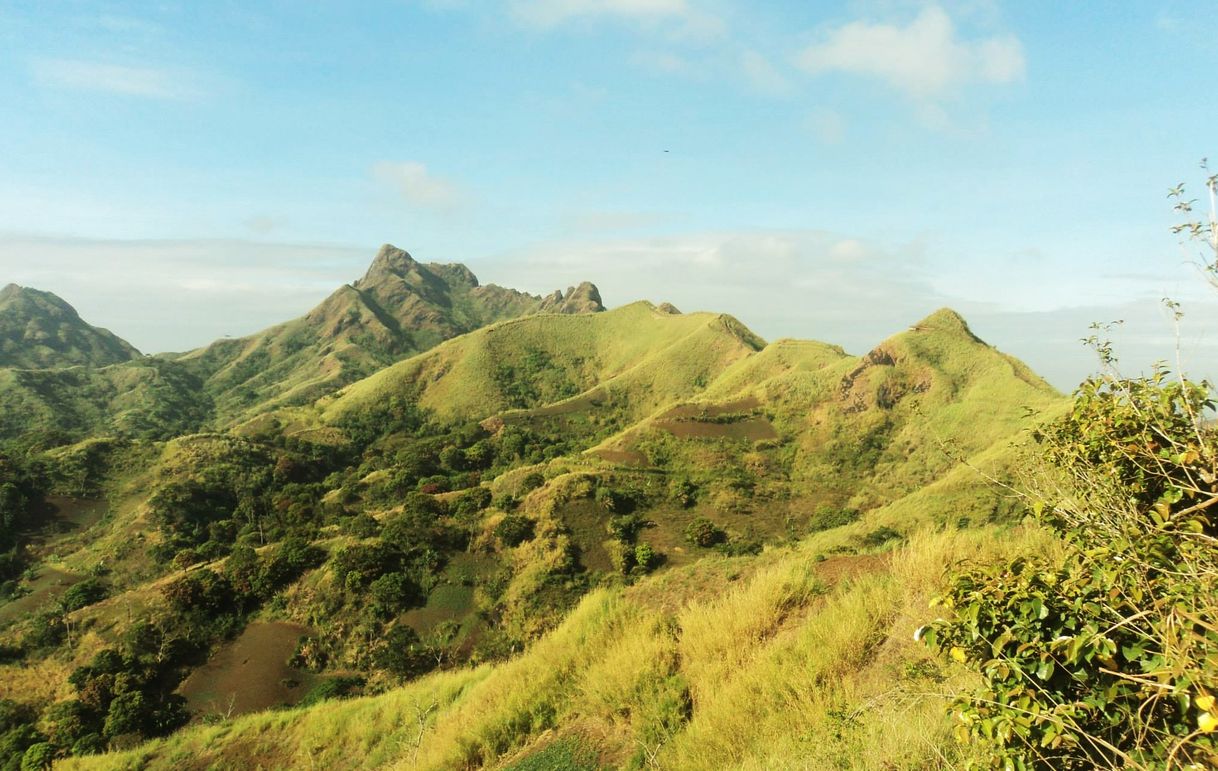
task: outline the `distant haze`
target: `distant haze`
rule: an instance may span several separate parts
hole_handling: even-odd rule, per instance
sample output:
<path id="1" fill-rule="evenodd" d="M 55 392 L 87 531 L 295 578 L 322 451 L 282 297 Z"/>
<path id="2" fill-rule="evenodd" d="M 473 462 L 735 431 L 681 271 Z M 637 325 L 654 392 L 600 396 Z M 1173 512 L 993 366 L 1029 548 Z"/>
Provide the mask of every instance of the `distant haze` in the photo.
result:
<path id="1" fill-rule="evenodd" d="M 1109 333 L 1131 374 L 1162 358 L 1174 360 L 1176 342 L 1171 322 L 1158 299 L 1171 294 L 1185 301 L 1181 341 L 1187 369 L 1201 376 L 1218 360 L 1218 299 L 1189 265 L 1167 263 L 1148 283 L 1162 291 L 1108 304 L 1031 310 L 1010 309 L 937 288 L 920 265 L 859 242 L 808 232 L 729 237 L 713 234 L 640 242 L 587 243 L 523 250 L 476 259 L 412 252 L 419 261 L 464 261 L 484 283 L 496 283 L 538 294 L 590 280 L 598 284 L 609 308 L 638 299 L 672 302 L 683 311 L 708 310 L 731 313 L 768 340 L 789 337 L 823 340 L 860 354 L 941 306 L 960 310 L 980 338 L 1022 359 L 1059 388 L 1068 391 L 1096 367 L 1095 358 L 1081 343 L 1093 322 L 1126 321 Z M 275 244 L 249 242 L 101 241 L 9 238 L 0 240 L 1 279 L 53 291 L 75 306 L 87 321 L 115 332 L 145 352 L 186 350 L 225 336 L 239 337 L 305 313 L 338 287 L 363 275 L 377 247 Z"/>

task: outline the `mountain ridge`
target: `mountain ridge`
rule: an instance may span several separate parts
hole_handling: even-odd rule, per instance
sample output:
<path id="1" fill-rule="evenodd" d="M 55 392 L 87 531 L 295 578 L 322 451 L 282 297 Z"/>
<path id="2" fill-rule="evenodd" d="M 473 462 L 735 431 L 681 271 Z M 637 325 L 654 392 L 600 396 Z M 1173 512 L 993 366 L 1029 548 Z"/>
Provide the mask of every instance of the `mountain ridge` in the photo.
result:
<path id="1" fill-rule="evenodd" d="M 141 358 L 140 352 L 132 345 L 108 330 L 88 324 L 71 305 L 53 293 L 10 283 L 0 290 L 0 366 L 25 369 L 42 369 L 71 366 L 103 366 Z"/>

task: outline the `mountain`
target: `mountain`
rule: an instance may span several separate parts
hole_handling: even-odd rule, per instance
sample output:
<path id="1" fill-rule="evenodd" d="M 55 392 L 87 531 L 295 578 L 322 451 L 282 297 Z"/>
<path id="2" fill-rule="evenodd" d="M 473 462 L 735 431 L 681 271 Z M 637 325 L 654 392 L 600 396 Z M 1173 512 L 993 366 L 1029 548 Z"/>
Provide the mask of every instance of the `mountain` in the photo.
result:
<path id="1" fill-rule="evenodd" d="M 445 340 L 495 322 L 534 313 L 592 313 L 604 310 L 596 287 L 588 283 L 544 298 L 494 285 L 480 285 L 475 275 L 462 264 L 417 263 L 408 253 L 389 244 L 382 246 L 363 278 L 338 289 L 305 316 L 243 338 L 222 340 L 175 358 L 203 380 L 206 392 L 213 398 L 221 425 L 271 407 L 312 402 L 328 391 L 354 381 L 407 356 L 424 351 Z"/>
<path id="2" fill-rule="evenodd" d="M 71 306 L 53 293 L 9 284 L 0 291 L 0 367 L 31 369 L 74 366 L 103 366 L 132 360 L 140 357 L 140 353 L 131 345 L 107 330 L 92 326 L 85 322 Z"/>
<path id="3" fill-rule="evenodd" d="M 550 415 L 586 412 L 617 413 L 620 420 L 641 417 L 662 404 L 696 393 L 730 364 L 763 348 L 765 343 L 730 315 L 698 313 L 675 316 L 661 312 L 644 300 L 601 313 L 566 316 L 535 315 L 491 325 L 442 344 L 424 354 L 407 359 L 353 385 L 320 403 L 327 420 L 334 422 L 352 414 L 375 409 L 392 395 L 410 394 L 419 405 L 447 418 L 484 419 L 506 411 L 542 408 Z"/>
<path id="4" fill-rule="evenodd" d="M 909 638 L 947 561 L 1030 544 L 1029 535 L 1008 536 L 1019 504 L 986 479 L 1011 480 L 1020 469 L 1026 430 L 1067 402 L 1024 365 L 978 339 L 958 313 L 942 308 L 859 356 L 811 339 L 766 342 L 729 314 L 687 313 L 641 301 L 604 312 L 591 284 L 542 298 L 478 284 L 462 266 L 422 265 L 387 247 L 360 281 L 341 289 L 302 319 L 181 357 L 40 372 L 8 370 L 0 383 L 0 432 L 37 420 L 78 439 L 37 456 L 52 494 L 103 496 L 107 515 L 32 542 L 0 602 L 0 668 L 0 696 L 28 705 L 59 752 L 79 754 L 162 733 L 188 719 L 223 723 L 189 728 L 126 755 L 73 759 L 81 767 L 242 764 L 343 766 L 351 746 L 364 746 L 358 765 L 401 767 L 770 767 L 811 740 L 836 765 L 866 747 L 877 767 L 924 767 L 954 756 L 948 722 L 898 689 L 929 693 L 949 677 Z M 195 434 L 202 412 L 232 422 L 225 430 Z M 281 704 L 301 705 L 295 712 L 232 717 Z M 866 711 L 885 716 L 883 726 L 849 717 Z M 236 394 L 255 385 L 257 399 L 245 407 Z"/>
<path id="5" fill-rule="evenodd" d="M 915 768 L 964 762 L 941 697 L 961 679 L 912 639 L 946 564 L 1043 548 L 1036 532 L 1013 528 L 1017 505 L 977 472 L 1007 480 L 1020 468 L 1025 429 L 1064 408 L 1067 400 L 1022 364 L 978 339 L 958 313 L 942 308 L 859 356 L 827 343 L 794 339 L 765 343 L 731 315 L 690 313 L 639 302 L 594 315 L 537 315 L 499 322 L 439 344 L 309 405 L 275 410 L 225 436 L 189 437 L 168 443 L 151 469 L 160 486 L 214 475 L 218 458 L 253 457 L 289 434 L 299 446 L 360 453 L 314 473 L 325 491 L 313 510 L 333 511 L 314 541 L 330 556 L 276 598 L 273 613 L 249 625 L 263 635 L 292 618 L 288 642 L 266 653 L 268 675 L 238 664 L 258 652 L 252 632 L 223 645 L 205 672 L 182 690 L 224 727 L 196 726 L 127 753 L 78 759 L 69 768 L 172 767 L 189 757 L 200 767 L 243 760 L 284 767 L 313 762 L 334 767 L 422 768 L 777 767 L 813 752 L 823 766 Z M 371 696 L 231 719 L 196 695 L 204 678 L 228 678 L 292 701 L 283 678 L 340 677 L 353 670 L 368 672 Z M 412 533 L 421 593 L 401 610 L 384 611 L 385 593 L 403 568 L 375 565 L 403 533 Z M 121 628 L 120 603 L 155 604 L 155 580 L 72 616 L 80 628 Z M 110 533 L 152 522 L 136 502 L 158 497 L 136 483 Z M 321 661 L 322 675 L 277 669 L 294 646 Z M 275 493 L 276 519 L 309 512 L 286 493 Z M 300 475 L 300 460 L 273 465 Z"/>

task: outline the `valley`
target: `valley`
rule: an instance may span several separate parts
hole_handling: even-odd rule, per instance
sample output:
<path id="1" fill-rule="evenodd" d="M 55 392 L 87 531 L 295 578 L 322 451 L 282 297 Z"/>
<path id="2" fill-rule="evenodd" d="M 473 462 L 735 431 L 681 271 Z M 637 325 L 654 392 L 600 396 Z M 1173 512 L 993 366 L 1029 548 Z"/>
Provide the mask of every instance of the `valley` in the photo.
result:
<path id="1" fill-rule="evenodd" d="M 943 749 L 878 738 L 875 727 L 825 718 L 846 703 L 912 711 L 918 731 L 948 731 L 941 700 L 876 689 L 889 678 L 921 686 L 963 674 L 943 669 L 907 639 L 946 556 L 976 548 L 1014 554 L 1042 537 L 1022 527 L 1022 505 L 996 482 L 1015 479 L 1033 427 L 1062 413 L 1070 402 L 1021 363 L 978 340 L 958 313 L 940 309 L 859 357 L 825 342 L 761 339 L 734 317 L 637 302 L 606 311 L 591 284 L 543 299 L 479 284 L 462 265 L 424 265 L 386 245 L 361 280 L 336 292 L 307 316 L 243 340 L 224 340 L 198 351 L 115 363 L 71 354 L 58 366 L 0 369 L 9 463 L 22 463 L 31 501 L 43 497 L 73 524 L 32 521 L 13 551 L 0 613 L 0 698 L 40 715 L 37 731 L 81 765 L 208 768 L 250 762 L 340 764 L 352 741 L 371 741 L 368 765 L 545 767 L 549 756 L 612 765 L 712 768 L 719 752 L 758 765 L 833 724 L 836 758 L 865 747 L 916 766 Z M 402 722 L 376 739 L 322 734 L 353 722 L 377 725 L 391 714 Z M 764 678 L 802 684 L 807 704 L 791 707 L 797 692 L 756 692 Z M 746 729 L 726 706 L 756 699 L 755 725 Z M 129 747 L 128 756 L 91 755 Z"/>

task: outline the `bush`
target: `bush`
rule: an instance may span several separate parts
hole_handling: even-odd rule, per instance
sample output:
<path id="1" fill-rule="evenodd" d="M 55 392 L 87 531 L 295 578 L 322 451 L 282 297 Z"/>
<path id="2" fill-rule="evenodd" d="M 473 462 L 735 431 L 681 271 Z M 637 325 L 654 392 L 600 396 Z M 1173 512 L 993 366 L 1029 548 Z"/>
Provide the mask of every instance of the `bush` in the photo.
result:
<path id="1" fill-rule="evenodd" d="M 545 485 L 545 478 L 540 472 L 531 472 L 524 476 L 519 485 L 519 494 L 523 496 L 528 493 Z"/>
<path id="2" fill-rule="evenodd" d="M 428 646 L 422 645 L 416 631 L 410 626 L 401 624 L 391 629 L 385 640 L 385 646 L 376 657 L 378 665 L 391 673 L 400 677 L 416 677 L 429 671 L 435 667 L 436 661 L 433 653 Z"/>
<path id="3" fill-rule="evenodd" d="M 846 525 L 858 520 L 861 515 L 857 510 L 822 505 L 817 507 L 809 521 L 809 528 L 813 531 L 826 530 Z"/>
<path id="4" fill-rule="evenodd" d="M 868 548 L 873 548 L 881 546 L 891 541 L 904 538 L 899 531 L 887 526 L 882 526 L 865 534 L 860 541 L 862 546 Z"/>
<path id="5" fill-rule="evenodd" d="M 65 612 L 71 612 L 103 600 L 108 594 L 106 586 L 96 578 L 88 578 L 68 588 L 59 602 Z"/>
<path id="6" fill-rule="evenodd" d="M 22 771 L 41 771 L 51 768 L 55 755 L 54 748 L 50 743 L 40 742 L 30 746 L 23 755 L 20 766 Z"/>
<path id="7" fill-rule="evenodd" d="M 705 548 L 711 547 L 725 540 L 726 534 L 707 517 L 698 517 L 689 523 L 684 530 L 684 538 L 693 545 Z"/>
<path id="8" fill-rule="evenodd" d="M 533 538 L 535 525 L 533 520 L 525 516 L 509 514 L 495 528 L 495 536 L 507 546 L 514 547 Z"/>
<path id="9" fill-rule="evenodd" d="M 629 514 L 611 517 L 606 526 L 610 536 L 623 543 L 633 543 L 637 537 L 638 532 L 643 528 L 646 523 L 642 518 L 635 514 Z"/>
<path id="10" fill-rule="evenodd" d="M 365 683 L 365 678 L 357 676 L 340 676 L 325 679 L 313 686 L 302 699 L 297 706 L 306 707 L 328 700 L 346 698 L 357 694 Z"/>
<path id="11" fill-rule="evenodd" d="M 646 543 L 639 543 L 634 550 L 634 561 L 636 566 L 644 572 L 648 572 L 654 568 L 659 562 L 659 556 L 652 546 Z"/>
<path id="12" fill-rule="evenodd" d="M 941 601 L 955 613 L 920 630 L 921 638 L 981 673 L 982 684 L 974 694 L 956 701 L 960 735 L 984 749 L 998 765 L 1015 768 L 1214 767 L 1218 760 L 1214 731 L 1218 728 L 1218 626 L 1218 549 L 1218 441 L 1212 428 L 1202 427 L 1202 415 L 1213 406 L 1208 383 L 1170 382 L 1161 371 L 1146 379 L 1125 380 L 1110 376 L 1088 380 L 1077 390 L 1072 412 L 1035 435 L 1042 449 L 1043 492 L 1030 492 L 1034 515 L 1063 538 L 1066 554 L 1060 565 L 1040 559 L 1020 559 L 998 569 L 972 568 L 955 575 Z"/>

